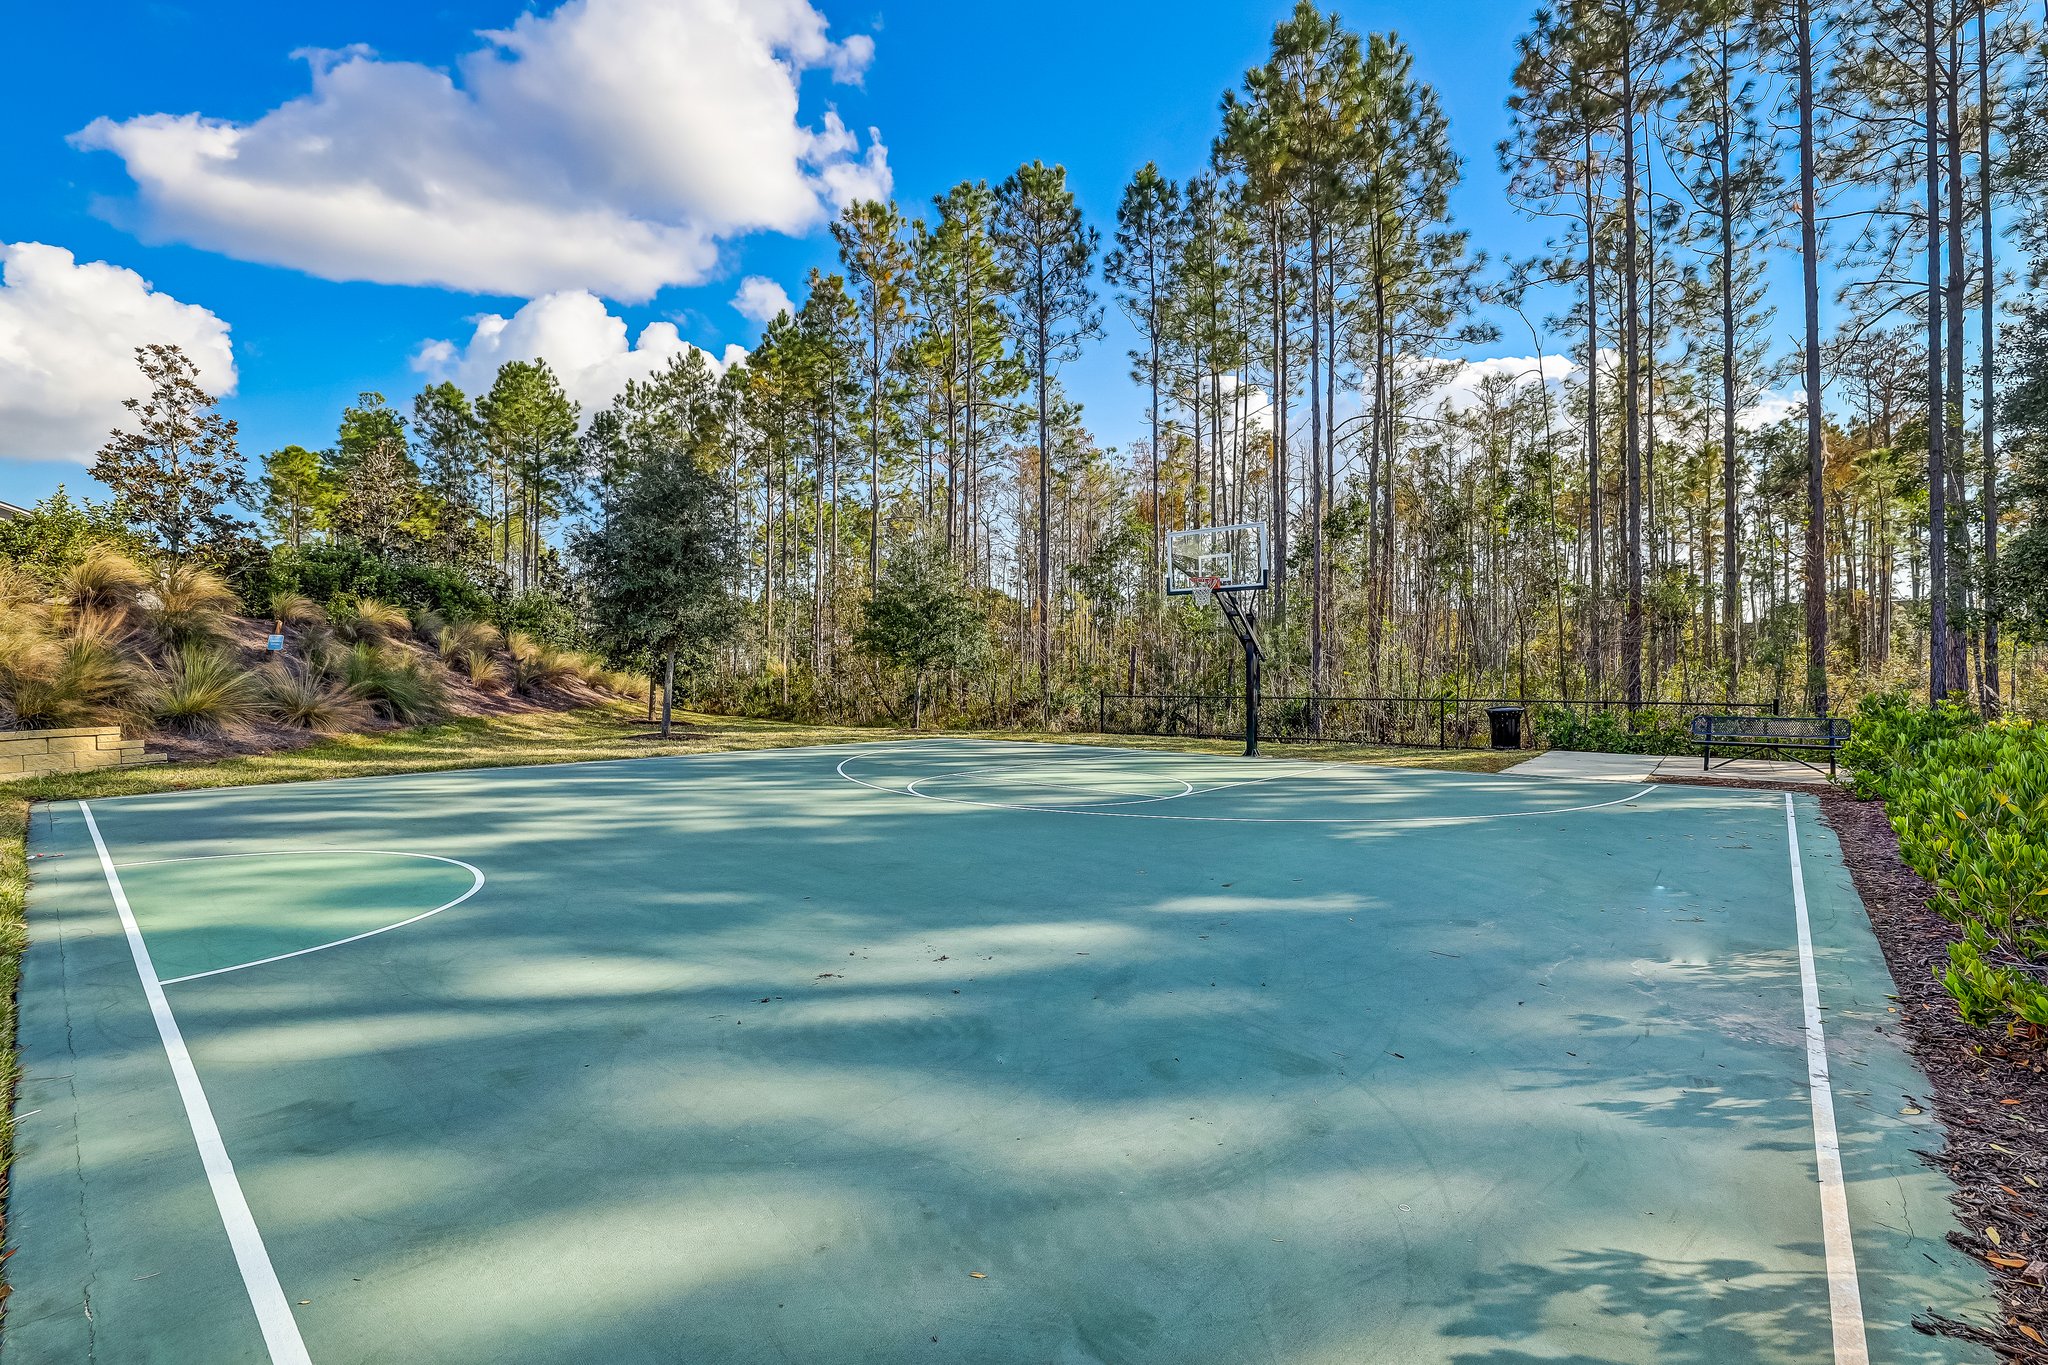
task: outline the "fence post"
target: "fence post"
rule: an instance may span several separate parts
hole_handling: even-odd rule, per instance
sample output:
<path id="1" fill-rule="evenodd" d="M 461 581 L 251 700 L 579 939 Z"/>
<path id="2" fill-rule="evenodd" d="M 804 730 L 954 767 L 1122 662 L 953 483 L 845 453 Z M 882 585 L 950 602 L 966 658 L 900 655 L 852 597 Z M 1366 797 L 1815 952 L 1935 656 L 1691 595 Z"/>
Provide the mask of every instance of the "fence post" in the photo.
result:
<path id="1" fill-rule="evenodd" d="M 1447 699 L 1439 699 L 1439 750 L 1447 749 L 1447 715 L 1449 703 Z"/>
<path id="2" fill-rule="evenodd" d="M 1107 734 L 1106 725 L 1106 709 L 1107 695 L 1106 690 L 1098 693 L 1098 736 Z"/>

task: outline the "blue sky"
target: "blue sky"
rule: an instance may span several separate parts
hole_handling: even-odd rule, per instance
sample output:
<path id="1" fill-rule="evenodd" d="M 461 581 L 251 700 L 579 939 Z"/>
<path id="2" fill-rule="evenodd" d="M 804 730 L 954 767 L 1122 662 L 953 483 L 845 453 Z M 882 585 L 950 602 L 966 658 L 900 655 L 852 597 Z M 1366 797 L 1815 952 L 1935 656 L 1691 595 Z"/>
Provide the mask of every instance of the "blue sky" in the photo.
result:
<path id="1" fill-rule="evenodd" d="M 293 53 L 366 45 L 390 73 L 402 61 L 445 70 L 522 14 L 509 0 L 416 5 L 378 2 L 326 7 L 164 3 L 26 7 L 13 18 L 13 51 L 47 54 L 0 87 L 0 129 L 14 187 L 0 210 L 0 242 L 41 242 L 139 273 L 160 294 L 209 311 L 229 328 L 239 385 L 224 407 L 241 423 L 244 453 L 329 442 L 339 408 L 365 388 L 405 401 L 423 382 L 412 358 L 432 339 L 465 345 L 478 315 L 512 316 L 537 290 L 513 267 L 490 276 L 479 293 L 430 283 L 341 281 L 243 256 L 302 257 L 276 230 L 252 250 L 239 212 L 214 205 L 199 229 L 138 194 L 137 153 L 92 149 L 72 136 L 95 121 L 196 114 L 245 125 L 308 93 L 315 62 Z M 876 129 L 898 200 L 915 207 L 962 178 L 998 178 L 1031 157 L 1066 164 L 1087 216 L 1108 234 L 1123 183 L 1147 159 L 1177 178 L 1200 168 L 1215 128 L 1218 98 L 1263 54 L 1284 4 L 1107 3 L 848 4 L 817 0 L 832 39 L 871 38 L 872 57 L 846 43 L 801 74 L 795 124 L 816 131 L 834 109 L 856 144 L 834 163 L 858 173 Z M 1493 148 L 1507 130 L 1505 103 L 1514 41 L 1527 19 L 1531 0 L 1464 0 L 1450 5 L 1382 0 L 1340 6 L 1352 28 L 1398 31 L 1416 51 L 1420 76 L 1438 86 L 1468 171 L 1453 212 L 1489 256 L 1526 253 L 1542 235 L 1506 204 Z M 594 277 L 592 286 L 634 337 L 650 322 L 671 321 L 682 339 L 717 354 L 753 342 L 759 329 L 729 304 L 742 277 L 767 276 L 800 298 L 804 272 L 834 259 L 821 215 L 807 225 L 731 229 L 702 279 L 622 301 L 631 290 Z M 1111 306 L 1112 333 L 1066 376 L 1100 438 L 1120 445 L 1141 429 L 1142 411 Z M 91 491 L 82 463 L 22 457 L 0 449 L 0 498 L 29 502 L 63 482 Z M 333 155 L 372 180 L 413 151 L 412 133 Z M 689 114 L 699 143 L 763 122 L 705 96 Z M 519 144 L 478 154 L 524 156 L 554 136 L 543 122 L 500 132 Z M 643 63 L 603 90 L 624 103 L 664 80 Z M 630 150 L 609 159 L 620 199 L 643 205 Z M 403 232 L 375 248 L 383 275 L 406 274 Z M 592 175 L 588 142 L 561 154 L 569 181 Z M 577 207 L 575 186 L 540 192 L 553 208 Z M 1528 355 L 1527 336 L 1508 333 L 1492 354 Z M 269 175 L 318 177 L 287 159 Z M 581 267 L 571 263 L 544 281 L 565 286 Z M 658 0 L 577 0 L 577 4 L 645 4 Z M 468 250 L 437 268 L 461 273 Z M 646 143 L 654 157 L 670 144 L 664 133 Z"/>

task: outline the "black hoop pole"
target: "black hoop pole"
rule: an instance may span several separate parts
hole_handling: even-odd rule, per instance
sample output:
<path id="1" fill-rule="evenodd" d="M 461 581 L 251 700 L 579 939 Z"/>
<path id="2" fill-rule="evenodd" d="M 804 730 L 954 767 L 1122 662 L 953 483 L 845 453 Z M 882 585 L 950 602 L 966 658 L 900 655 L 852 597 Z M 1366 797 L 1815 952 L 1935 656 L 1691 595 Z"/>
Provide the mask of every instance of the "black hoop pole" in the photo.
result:
<path id="1" fill-rule="evenodd" d="M 1260 669 L 1263 653 L 1255 632 L 1255 619 L 1237 605 L 1233 593 L 1219 592 L 1217 596 L 1226 619 L 1243 647 L 1245 659 L 1246 697 L 1245 734 L 1245 757 L 1258 756 L 1258 722 L 1260 687 Z"/>

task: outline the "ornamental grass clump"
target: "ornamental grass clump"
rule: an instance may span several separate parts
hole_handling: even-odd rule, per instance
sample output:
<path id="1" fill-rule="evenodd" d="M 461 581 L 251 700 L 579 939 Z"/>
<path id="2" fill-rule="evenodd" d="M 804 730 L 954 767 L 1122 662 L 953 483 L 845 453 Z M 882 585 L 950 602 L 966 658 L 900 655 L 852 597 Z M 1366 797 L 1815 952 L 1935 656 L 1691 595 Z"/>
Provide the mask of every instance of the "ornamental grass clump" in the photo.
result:
<path id="1" fill-rule="evenodd" d="M 289 631 L 308 638 L 324 634 L 330 628 L 327 613 L 309 597 L 293 592 L 281 592 L 272 596 L 268 605 L 269 618 Z"/>
<path id="2" fill-rule="evenodd" d="M 373 706 L 346 684 L 311 668 L 274 663 L 261 670 L 264 715 L 278 724 L 322 734 L 363 729 L 374 720 Z"/>
<path id="3" fill-rule="evenodd" d="M 197 735 L 217 735 L 241 726 L 259 715 L 263 692 L 255 675 L 237 665 L 225 653 L 203 644 L 187 643 L 174 648 L 160 665 L 153 665 L 138 698 L 138 709 L 157 726 Z"/>
<path id="4" fill-rule="evenodd" d="M 58 600 L 75 611 L 127 612 L 153 584 L 148 571 L 126 556 L 108 549 L 95 548 L 58 577 L 56 592 Z"/>
<path id="5" fill-rule="evenodd" d="M 340 661 L 341 677 L 354 695 L 371 704 L 382 717 L 402 723 L 412 723 L 438 717 L 446 706 L 446 690 L 441 678 L 424 663 L 403 650 L 366 641 L 355 644 Z"/>
<path id="6" fill-rule="evenodd" d="M 511 679 L 514 689 L 523 694 L 531 694 L 560 687 L 579 678 L 579 672 L 574 658 L 566 652 L 541 644 L 523 632 L 514 632 L 507 638 L 507 648 L 511 658 Z"/>
<path id="7" fill-rule="evenodd" d="M 353 602 L 336 604 L 330 613 L 333 630 L 343 639 L 352 643 L 385 643 L 411 631 L 411 619 L 402 608 L 375 599 L 363 598 Z"/>
<path id="8" fill-rule="evenodd" d="M 471 685 L 483 691 L 500 691 L 510 682 L 510 671 L 495 652 L 504 642 L 496 627 L 481 621 L 463 621 L 444 625 L 438 630 L 437 643 L 440 656 L 449 669 L 463 675 Z"/>
<path id="9" fill-rule="evenodd" d="M 136 600 L 143 627 L 163 650 L 174 653 L 187 645 L 215 645 L 228 638 L 232 615 L 240 606 L 239 600 L 220 575 L 199 566 L 174 563 L 160 570 Z"/>
<path id="10" fill-rule="evenodd" d="M 1855 765 L 1852 780 L 1859 795 L 1882 797 L 1899 839 L 1902 859 L 1937 888 L 1932 906 L 1962 930 L 1962 939 L 1948 945 L 1948 963 L 1940 975 L 1967 1022 L 2048 1036 L 2048 730 L 2022 719 L 1982 723 L 1960 706 L 1920 707 L 1896 697 L 1877 697 L 1859 707 L 1857 737 L 1842 757 Z"/>
<path id="11" fill-rule="evenodd" d="M 43 729 L 125 720 L 140 670 L 129 652 L 130 638 L 125 616 L 115 609 L 88 608 L 79 610 L 38 601 L 29 590 L 28 579 L 0 578 L 0 728 Z"/>

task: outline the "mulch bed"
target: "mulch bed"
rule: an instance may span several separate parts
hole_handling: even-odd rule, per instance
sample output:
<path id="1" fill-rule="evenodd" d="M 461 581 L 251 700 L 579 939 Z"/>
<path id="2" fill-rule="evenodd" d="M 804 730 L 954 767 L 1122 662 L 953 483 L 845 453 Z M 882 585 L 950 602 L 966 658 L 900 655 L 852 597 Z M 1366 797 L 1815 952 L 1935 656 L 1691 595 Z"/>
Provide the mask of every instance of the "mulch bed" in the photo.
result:
<path id="1" fill-rule="evenodd" d="M 1951 1244 L 1987 1265 L 2004 1318 L 1993 1330 L 1935 1314 L 1915 1321 L 1922 1330 L 1975 1342 L 1995 1350 L 2002 1361 L 2048 1365 L 2048 1048 L 2040 1038 L 2011 1037 L 2002 1029 L 1966 1025 L 1936 974 L 1947 962 L 1946 945 L 1957 936 L 1954 927 L 1928 906 L 1934 888 L 1904 864 L 1881 802 L 1860 802 L 1842 788 L 1801 784 L 1682 780 L 1682 785 L 1767 787 L 1815 794 L 1839 842 L 1893 976 L 1907 1044 L 1929 1079 L 1946 1138 L 1941 1150 L 1920 1155 L 1949 1176 L 1960 1227 L 1947 1235 Z"/>

